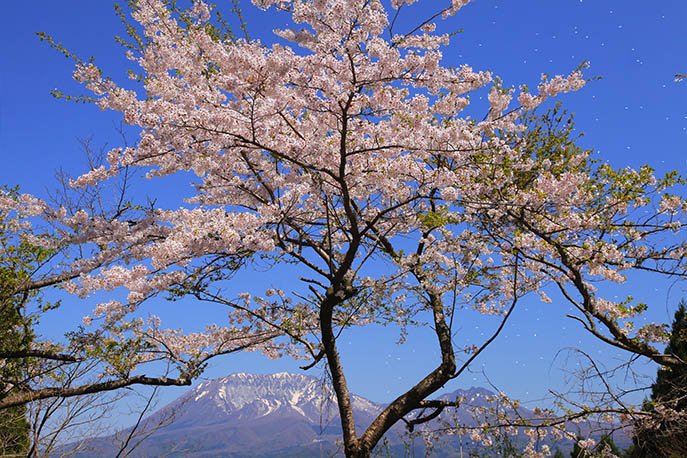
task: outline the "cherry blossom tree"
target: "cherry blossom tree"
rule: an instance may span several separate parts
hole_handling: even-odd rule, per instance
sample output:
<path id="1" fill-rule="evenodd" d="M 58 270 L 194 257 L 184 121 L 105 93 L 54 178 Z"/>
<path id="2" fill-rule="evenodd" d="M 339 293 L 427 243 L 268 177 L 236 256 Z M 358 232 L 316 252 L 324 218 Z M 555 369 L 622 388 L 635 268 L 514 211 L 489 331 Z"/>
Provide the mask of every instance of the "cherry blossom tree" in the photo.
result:
<path id="1" fill-rule="evenodd" d="M 650 168 L 615 170 L 559 137 L 550 141 L 543 130 L 528 130 L 525 115 L 552 96 L 579 89 L 586 83 L 579 68 L 567 76 L 544 77 L 535 91 L 508 89 L 491 72 L 442 65 L 442 52 L 451 36 L 436 32 L 436 22 L 456 14 L 469 1 L 454 0 L 419 24 L 398 32 L 394 17 L 418 7 L 413 0 L 255 0 L 257 6 L 291 15 L 292 27 L 275 31 L 281 40 L 272 45 L 219 33 L 212 10 L 200 0 L 184 11 L 166 0 L 133 1 L 129 58 L 137 67 L 134 85 L 119 85 L 92 62 L 79 62 L 75 74 L 101 108 L 121 112 L 125 123 L 141 128 L 137 145 L 109 151 L 106 163 L 73 180 L 73 187 L 94 186 L 133 168 L 144 170 L 152 181 L 169 176 L 190 177 L 192 196 L 175 208 L 148 207 L 136 219 L 98 218 L 83 209 L 61 219 L 61 223 L 104 252 L 120 256 L 100 268 L 102 258 L 83 258 L 98 265 L 63 283 L 66 290 L 84 297 L 94 292 L 127 290 L 126 299 L 103 302 L 84 321 L 84 344 L 106 361 L 110 373 L 126 375 L 156 358 L 170 360 L 178 382 L 199 375 L 209 357 L 242 348 L 258 348 L 275 357 L 286 354 L 307 359 L 304 368 L 326 363 L 337 399 L 346 457 L 367 457 L 390 427 L 402 420 L 414 428 L 456 403 L 430 399 L 445 383 L 460 376 L 498 335 L 523 295 L 543 292 L 547 285 L 559 289 L 559 299 L 574 306 L 580 326 L 606 343 L 671 367 L 686 364 L 677 356 L 659 351 L 652 343 L 666 339 L 666 327 L 657 323 L 635 329 L 632 321 L 644 311 L 645 305 L 607 299 L 598 282 L 623 282 L 627 272 L 639 270 L 684 279 L 686 242 L 679 236 L 685 208 L 684 198 L 666 191 L 681 181 L 675 174 L 657 181 Z M 373 323 L 394 324 L 404 332 L 415 324 L 432 328 L 440 354 L 436 367 L 390 403 L 365 430 L 357 430 L 338 338 L 349 328 Z M 180 301 L 198 300 L 227 306 L 228 324 L 211 324 L 205 332 L 189 333 L 164 328 L 155 316 L 142 320 L 139 312 L 149 298 L 162 294 Z M 238 270 L 279 268 L 289 265 L 295 277 L 270 278 L 284 286 L 264 290 L 234 291 L 228 282 Z M 466 305 L 501 321 L 486 341 L 462 345 L 458 330 Z M 487 94 L 483 117 L 474 117 L 470 94 Z M 435 9 L 440 2 L 418 2 Z"/>

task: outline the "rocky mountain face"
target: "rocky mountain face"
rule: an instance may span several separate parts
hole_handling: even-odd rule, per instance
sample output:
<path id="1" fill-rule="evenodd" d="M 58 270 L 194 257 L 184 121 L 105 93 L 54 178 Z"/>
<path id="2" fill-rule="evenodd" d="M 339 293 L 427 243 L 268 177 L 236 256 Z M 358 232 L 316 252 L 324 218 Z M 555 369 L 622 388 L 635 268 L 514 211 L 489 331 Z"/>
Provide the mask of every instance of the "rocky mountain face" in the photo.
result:
<path id="1" fill-rule="evenodd" d="M 209 424 L 216 422 L 234 422 L 251 421 L 268 417 L 272 418 L 295 417 L 312 424 L 321 424 L 325 428 L 337 414 L 337 408 L 331 388 L 326 384 L 315 378 L 299 374 L 280 373 L 265 375 L 238 373 L 223 378 L 205 382 L 173 403 L 167 408 L 180 410 L 175 421 L 175 425 Z M 371 419 L 380 411 L 380 405 L 354 394 L 352 401 L 357 414 L 364 419 Z"/>
<path id="2" fill-rule="evenodd" d="M 227 457 L 233 458 L 252 457 L 319 457 L 342 456 L 340 440 L 342 432 L 334 396 L 328 384 L 316 378 L 300 374 L 279 373 L 262 375 L 240 373 L 203 383 L 147 418 L 139 427 L 129 443 L 129 449 L 145 437 L 127 457 L 189 457 L 196 458 Z M 425 456 L 425 449 L 421 440 L 414 441 L 406 436 L 404 425 L 397 425 L 388 435 L 380 456 Z M 80 451 L 70 456 L 83 458 L 113 456 L 117 454 L 118 445 L 124 442 L 130 430 L 125 430 L 113 436 L 89 440 L 79 445 Z M 469 406 L 485 406 L 494 393 L 482 388 L 471 388 L 442 395 L 448 399 L 464 398 L 464 406 L 453 413 L 460 424 L 470 424 L 476 421 L 469 412 Z M 385 406 L 353 394 L 352 399 L 355 417 L 361 430 L 369 425 Z M 460 457 L 460 448 L 466 453 L 477 446 L 465 438 L 450 437 L 435 447 L 432 457 Z M 518 414 L 526 416 L 531 413 L 525 409 L 519 409 Z"/>

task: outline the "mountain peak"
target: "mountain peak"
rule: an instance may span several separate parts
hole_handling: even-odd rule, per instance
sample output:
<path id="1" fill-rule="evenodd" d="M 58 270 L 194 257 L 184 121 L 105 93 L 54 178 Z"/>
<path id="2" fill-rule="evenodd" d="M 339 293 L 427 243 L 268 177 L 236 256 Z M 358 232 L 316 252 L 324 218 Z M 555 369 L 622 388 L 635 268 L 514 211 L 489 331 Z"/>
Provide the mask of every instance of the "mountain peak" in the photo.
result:
<path id="1" fill-rule="evenodd" d="M 320 409 L 326 403 L 330 401 L 331 391 L 316 378 L 300 374 L 282 372 L 274 374 L 260 374 L 238 373 L 201 383 L 186 396 L 184 402 L 202 403 L 205 411 L 214 411 L 216 415 L 235 414 L 242 416 L 261 417 L 280 410 L 289 411 L 309 418 L 312 409 Z"/>

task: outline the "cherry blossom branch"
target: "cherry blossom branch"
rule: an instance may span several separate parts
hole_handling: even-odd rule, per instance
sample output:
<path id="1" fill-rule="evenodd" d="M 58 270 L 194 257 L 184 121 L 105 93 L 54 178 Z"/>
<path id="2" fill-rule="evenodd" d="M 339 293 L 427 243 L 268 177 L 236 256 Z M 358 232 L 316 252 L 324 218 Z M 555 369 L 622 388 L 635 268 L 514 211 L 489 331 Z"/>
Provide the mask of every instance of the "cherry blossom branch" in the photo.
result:
<path id="1" fill-rule="evenodd" d="M 5 351 L 0 351 L 0 359 L 12 359 L 35 358 L 40 358 L 49 360 L 69 362 L 76 362 L 80 359 L 72 355 L 61 353 L 57 353 L 43 350 L 31 349 L 27 350 Z"/>
<path id="2" fill-rule="evenodd" d="M 161 386 L 187 386 L 191 384 L 191 379 L 186 377 L 173 378 L 167 377 L 150 377 L 142 375 L 101 382 L 87 384 L 76 387 L 51 387 L 34 390 L 27 390 L 12 394 L 0 399 L 0 410 L 25 404 L 29 402 L 55 397 L 61 397 L 65 398 L 115 390 L 134 385 Z"/>
<path id="3" fill-rule="evenodd" d="M 513 299 L 503 318 L 495 331 L 487 340 L 483 342 L 481 346 L 475 350 L 472 354 L 454 373 L 451 378 L 456 378 L 469 367 L 472 362 L 495 340 L 504 328 L 514 309 L 518 301 L 518 293 L 517 289 L 518 281 L 518 257 L 516 256 L 514 268 L 513 288 L 512 289 Z"/>

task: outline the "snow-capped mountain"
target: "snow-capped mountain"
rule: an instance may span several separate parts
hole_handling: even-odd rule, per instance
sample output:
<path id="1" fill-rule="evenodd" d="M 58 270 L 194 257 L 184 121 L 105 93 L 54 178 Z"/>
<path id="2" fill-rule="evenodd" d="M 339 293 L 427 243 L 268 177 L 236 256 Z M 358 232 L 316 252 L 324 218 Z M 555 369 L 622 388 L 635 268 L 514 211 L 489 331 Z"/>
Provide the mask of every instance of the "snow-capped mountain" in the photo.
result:
<path id="1" fill-rule="evenodd" d="M 298 423 L 303 422 L 320 428 L 321 432 L 339 431 L 338 411 L 334 395 L 329 385 L 316 378 L 300 374 L 281 373 L 271 374 L 255 374 L 237 373 L 225 377 L 204 382 L 151 417 L 153 421 L 161 421 L 166 417 L 173 417 L 174 421 L 169 428 L 174 429 L 215 425 L 230 427 L 235 424 L 242 425 L 257 422 L 264 424 L 275 422 L 285 419 Z M 357 395 L 353 395 L 352 400 L 356 415 L 362 426 L 367 426 L 383 407 Z"/>
<path id="2" fill-rule="evenodd" d="M 309 422 L 315 423 L 331 419 L 337 415 L 337 407 L 330 386 L 316 378 L 298 374 L 281 373 L 262 375 L 240 373 L 202 383 L 188 394 L 174 403 L 193 404 L 184 410 L 203 410 L 203 421 L 210 419 L 205 415 L 209 413 L 221 420 L 234 419 L 238 420 L 249 419 L 253 420 L 271 415 L 293 415 L 302 417 Z M 375 415 L 381 410 L 379 405 L 357 395 L 353 395 L 353 406 L 359 414 Z"/>
<path id="3" fill-rule="evenodd" d="M 341 434 L 341 429 L 337 406 L 331 387 L 320 379 L 300 374 L 281 373 L 271 374 L 253 374 L 239 373 L 204 382 L 149 417 L 138 429 L 139 433 L 153 432 L 129 457 L 239 457 L 272 456 L 330 456 L 336 452 Z M 361 428 L 367 427 L 384 406 L 356 395 L 352 395 L 355 418 Z M 88 444 L 90 451 L 77 454 L 78 457 L 110 456 L 105 450 L 118 438 L 110 437 L 92 441 Z M 127 435 L 125 430 L 119 437 Z"/>

